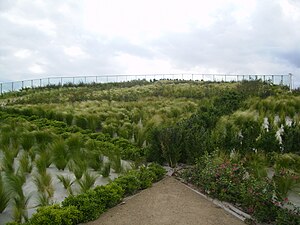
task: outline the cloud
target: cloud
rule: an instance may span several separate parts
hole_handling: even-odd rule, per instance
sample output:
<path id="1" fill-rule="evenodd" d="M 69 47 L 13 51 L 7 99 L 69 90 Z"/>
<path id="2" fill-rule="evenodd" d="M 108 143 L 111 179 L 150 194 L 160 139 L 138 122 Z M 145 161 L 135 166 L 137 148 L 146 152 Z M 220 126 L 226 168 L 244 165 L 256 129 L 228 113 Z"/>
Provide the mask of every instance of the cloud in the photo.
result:
<path id="1" fill-rule="evenodd" d="M 55 0 L 51 1 L 33 0 L 12 1 L 0 0 L 0 26 L 2 30 L 0 36 L 0 81 L 17 80 L 53 76 L 91 75 L 133 73 L 180 73 L 184 72 L 203 73 L 282 73 L 286 74 L 290 72 L 295 74 L 295 85 L 300 84 L 300 51 L 299 47 L 300 39 L 300 32 L 298 28 L 300 23 L 300 2 L 295 0 L 267 0 L 263 1 L 245 0 L 212 0 L 208 1 L 190 0 L 140 1 L 136 0 L 120 1 L 115 0 L 107 1 L 97 0 L 74 1 L 70 0 L 62 1 Z"/>

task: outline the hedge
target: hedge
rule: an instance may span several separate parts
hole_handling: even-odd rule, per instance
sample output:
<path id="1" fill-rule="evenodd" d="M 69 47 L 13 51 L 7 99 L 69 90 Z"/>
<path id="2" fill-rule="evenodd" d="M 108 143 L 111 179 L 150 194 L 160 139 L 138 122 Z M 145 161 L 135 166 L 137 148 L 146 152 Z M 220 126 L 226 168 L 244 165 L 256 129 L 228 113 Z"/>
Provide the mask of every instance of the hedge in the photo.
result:
<path id="1" fill-rule="evenodd" d="M 74 196 L 70 195 L 69 197 L 65 198 L 61 205 L 55 204 L 55 205 L 40 207 L 37 211 L 24 225 L 73 225 L 97 219 L 100 215 L 108 209 L 117 205 L 124 197 L 137 192 L 138 191 L 151 186 L 153 182 L 155 182 L 163 178 L 166 172 L 163 167 L 157 164 L 151 164 L 148 166 L 143 166 L 136 170 L 132 170 L 117 178 L 115 180 L 104 186 L 98 186 L 93 189 L 81 194 Z M 19 225 L 19 223 L 11 222 L 6 225 Z"/>

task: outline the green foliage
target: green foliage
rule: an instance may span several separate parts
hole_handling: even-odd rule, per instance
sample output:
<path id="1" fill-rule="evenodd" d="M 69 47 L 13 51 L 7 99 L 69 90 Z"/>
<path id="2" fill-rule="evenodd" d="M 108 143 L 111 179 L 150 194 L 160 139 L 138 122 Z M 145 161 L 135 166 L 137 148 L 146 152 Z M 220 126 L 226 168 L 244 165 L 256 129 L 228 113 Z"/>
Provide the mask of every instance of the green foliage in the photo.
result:
<path id="1" fill-rule="evenodd" d="M 89 221 L 94 220 L 99 217 L 101 213 L 105 212 L 105 205 L 100 203 L 98 199 L 96 191 L 92 190 L 90 190 L 86 192 L 75 196 L 70 196 L 64 199 L 63 203 L 62 201 L 62 205 L 63 207 L 70 206 L 74 206 L 82 213 L 82 217 L 80 221 L 78 222 L 85 222 Z"/>
<path id="2" fill-rule="evenodd" d="M 152 164 L 148 165 L 147 169 L 151 172 L 155 174 L 155 176 L 153 180 L 155 182 L 163 178 L 166 173 L 166 170 L 161 166 L 155 163 L 150 163 Z"/>
<path id="3" fill-rule="evenodd" d="M 6 208 L 8 204 L 10 199 L 10 195 L 7 190 L 6 191 L 3 181 L 3 179 L 0 172 L 0 213 L 2 213 Z"/>
<path id="4" fill-rule="evenodd" d="M 91 174 L 90 172 L 86 171 L 83 176 L 80 180 L 77 180 L 78 183 L 80 187 L 80 191 L 83 192 L 85 192 L 91 189 L 94 185 L 97 178 L 97 176 Z"/>
<path id="5" fill-rule="evenodd" d="M 106 162 L 105 164 L 104 162 L 104 165 L 101 171 L 101 175 L 104 177 L 108 177 L 110 173 L 111 163 L 110 162 Z"/>
<path id="6" fill-rule="evenodd" d="M 114 182 L 115 183 L 119 186 L 124 190 L 124 194 L 126 195 L 130 195 L 134 193 L 141 188 L 141 181 L 137 178 L 139 178 L 137 173 L 133 171 L 126 173 L 126 176 L 122 176 L 115 179 Z"/>
<path id="7" fill-rule="evenodd" d="M 267 223 L 271 223 L 277 220 L 283 220 L 282 217 L 289 217 L 294 218 L 294 214 L 284 214 L 281 207 L 283 204 L 283 195 L 278 193 L 278 183 L 276 180 L 276 174 L 273 181 L 264 176 L 257 176 L 257 174 L 248 172 L 246 167 L 244 167 L 243 161 L 247 161 L 247 159 L 240 160 L 232 159 L 222 155 L 218 152 L 214 152 L 211 154 L 206 154 L 198 160 L 195 166 L 182 173 L 182 177 L 188 181 L 193 183 L 198 186 L 209 195 L 224 201 L 228 201 L 237 204 L 248 213 L 252 214 L 255 219 L 259 222 Z M 286 177 L 286 174 L 279 177 L 282 178 Z"/>
<path id="8" fill-rule="evenodd" d="M 94 189 L 99 200 L 105 207 L 107 209 L 112 207 L 118 204 L 122 199 L 124 194 L 124 190 L 114 182 L 112 182 L 104 186 L 98 186 Z"/>
<path id="9" fill-rule="evenodd" d="M 266 156 L 262 153 L 253 153 L 251 152 L 246 155 L 245 165 L 244 165 L 247 169 L 254 177 L 258 178 L 262 178 L 267 177 L 267 170 L 268 162 Z"/>
<path id="10" fill-rule="evenodd" d="M 300 126 L 295 123 L 293 123 L 292 126 L 285 126 L 284 128 L 284 132 L 282 138 L 282 143 L 284 150 L 284 152 L 291 152 L 293 153 L 298 152 L 299 154 L 300 138 Z"/>
<path id="11" fill-rule="evenodd" d="M 54 192 L 54 188 L 52 184 L 52 178 L 50 174 L 46 172 L 45 173 L 39 174 L 39 173 L 34 175 L 34 177 L 33 181 L 35 184 L 37 188 L 37 189 L 40 193 L 44 193 L 49 199 L 53 197 Z"/>
<path id="12" fill-rule="evenodd" d="M 153 182 L 156 178 L 156 174 L 150 170 L 145 167 L 146 166 L 141 166 L 138 172 L 138 178 L 140 182 L 140 189 L 145 189 L 151 186 Z"/>
<path id="13" fill-rule="evenodd" d="M 23 174 L 24 173 L 31 173 L 32 169 L 32 162 L 30 161 L 30 157 L 28 153 L 29 152 L 23 152 L 23 154 L 22 154 L 20 159 L 19 160 L 19 167 Z"/>
<path id="14" fill-rule="evenodd" d="M 85 159 L 83 158 L 74 158 L 74 159 L 70 161 L 69 166 L 69 170 L 73 172 L 77 180 L 81 179 L 81 178 L 87 169 L 87 163 Z"/>
<path id="15" fill-rule="evenodd" d="M 81 220 L 82 222 L 82 215 L 80 211 L 75 208 L 77 207 L 72 206 L 62 207 L 58 205 L 54 205 L 50 206 L 47 206 L 38 208 L 37 212 L 33 215 L 29 222 L 30 225 L 69 225 L 78 224 Z"/>
<path id="16" fill-rule="evenodd" d="M 71 181 L 71 178 L 68 176 L 64 177 L 63 175 L 57 175 L 58 180 L 63 184 L 64 188 L 68 191 L 69 195 L 73 195 L 73 192 L 71 187 L 74 182 L 75 181 Z"/>
<path id="17" fill-rule="evenodd" d="M 280 171 L 276 171 L 273 179 L 276 187 L 276 190 L 278 194 L 281 198 L 285 198 L 288 196 L 288 192 L 296 188 L 296 187 L 300 187 L 300 175 L 290 170 L 282 169 L 278 170 Z"/>
<path id="18" fill-rule="evenodd" d="M 22 174 L 20 174 L 6 173 L 6 182 L 8 185 L 8 190 L 11 194 L 12 198 L 13 209 L 12 207 L 12 215 L 13 219 L 17 222 L 22 222 L 24 219 L 25 221 L 28 219 L 27 208 L 28 202 L 30 198 L 30 196 L 26 196 L 24 195 L 22 187 L 26 180 L 25 176 Z"/>
<path id="19" fill-rule="evenodd" d="M 130 141 L 123 138 L 114 138 L 112 141 L 112 143 L 119 147 L 121 152 L 121 155 L 122 159 L 126 160 L 130 160 L 134 161 L 139 159 L 139 158 L 143 157 L 143 152 L 142 148 L 140 148 L 131 143 Z"/>
<path id="20" fill-rule="evenodd" d="M 42 174 L 46 173 L 46 169 L 50 166 L 51 162 L 50 152 L 45 150 L 44 152 L 40 153 L 38 158 L 35 159 L 35 167 L 36 167 L 39 174 Z"/>
<path id="21" fill-rule="evenodd" d="M 21 139 L 21 145 L 24 150 L 28 152 L 33 146 L 35 143 L 35 135 L 31 132 L 25 132 L 27 133 L 23 133 Z"/>
<path id="22" fill-rule="evenodd" d="M 52 155 L 52 160 L 58 170 L 64 170 L 68 162 L 69 156 L 67 146 L 64 141 L 63 139 L 58 139 L 50 145 L 50 151 Z"/>
<path id="23" fill-rule="evenodd" d="M 279 210 L 278 210 L 276 218 L 276 224 L 285 225 L 296 225 L 300 224 L 300 211 L 298 210 L 292 210 L 283 208 Z"/>

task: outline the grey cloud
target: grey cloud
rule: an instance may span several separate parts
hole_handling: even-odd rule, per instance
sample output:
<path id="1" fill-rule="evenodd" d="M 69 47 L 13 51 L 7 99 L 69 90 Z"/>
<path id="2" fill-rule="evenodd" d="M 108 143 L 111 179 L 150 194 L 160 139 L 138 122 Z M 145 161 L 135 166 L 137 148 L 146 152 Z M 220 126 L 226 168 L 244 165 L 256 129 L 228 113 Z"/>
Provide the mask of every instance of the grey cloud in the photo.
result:
<path id="1" fill-rule="evenodd" d="M 260 73 L 264 73 L 268 71 L 271 73 L 282 73 L 284 69 L 291 68 L 298 65 L 299 52 L 293 52 L 293 48 L 298 47 L 300 40 L 300 30 L 295 29 L 297 26 L 284 18 L 280 6 L 276 2 L 266 1 L 258 1 L 256 10 L 250 19 L 248 26 L 238 24 L 232 17 L 230 11 L 225 10 L 218 21 L 211 27 L 207 29 L 199 29 L 183 34 L 167 34 L 164 38 L 151 43 L 157 47 L 167 58 L 171 59 L 172 63 L 180 68 L 190 69 L 197 66 L 203 66 L 217 69 L 224 72 Z M 260 64 L 263 62 L 269 64 L 276 63 L 283 66 L 280 72 L 277 68 L 268 67 L 264 68 L 260 67 L 255 68 L 252 64 Z M 290 49 L 290 52 L 284 55 L 281 51 Z"/>
<path id="2" fill-rule="evenodd" d="M 125 53 L 147 59 L 157 59 L 161 58 L 169 60 L 174 68 L 187 71 L 195 67 L 202 67 L 215 69 L 221 72 L 254 73 L 286 73 L 291 72 L 296 74 L 296 84 L 300 83 L 298 78 L 300 71 L 300 52 L 299 48 L 300 36 L 299 21 L 292 21 L 285 18 L 277 0 L 257 1 L 257 7 L 249 19 L 249 24 L 239 24 L 231 13 L 236 9 L 232 4 L 217 13 L 217 20 L 212 27 L 194 29 L 187 33 L 168 33 L 154 41 L 150 41 L 142 45 L 129 42 L 123 39 L 119 38 L 104 41 L 101 37 L 86 31 L 82 26 L 80 19 L 77 15 L 81 14 L 82 6 L 80 2 L 70 0 L 64 1 L 41 1 L 42 5 L 30 3 L 32 1 L 16 1 L 0 0 L 0 26 L 2 30 L 0 34 L 0 82 L 12 79 L 24 79 L 44 76 L 92 74 L 107 74 L 120 73 L 127 69 L 115 64 L 114 57 L 120 53 Z M 8 20 L 3 14 L 8 13 L 29 20 L 48 20 L 55 25 L 55 35 L 50 35 L 33 26 L 19 25 Z M 69 57 L 63 51 L 63 47 L 80 47 L 89 57 L 80 59 Z M 27 58 L 15 58 L 14 53 L 21 49 L 28 49 L 32 51 L 32 55 Z M 34 64 L 40 65 L 45 71 L 44 75 L 34 74 L 27 69 Z M 72 14 L 58 12 L 63 3 L 69 6 Z M 295 0 L 289 0 L 292 4 L 300 10 L 300 3 Z"/>

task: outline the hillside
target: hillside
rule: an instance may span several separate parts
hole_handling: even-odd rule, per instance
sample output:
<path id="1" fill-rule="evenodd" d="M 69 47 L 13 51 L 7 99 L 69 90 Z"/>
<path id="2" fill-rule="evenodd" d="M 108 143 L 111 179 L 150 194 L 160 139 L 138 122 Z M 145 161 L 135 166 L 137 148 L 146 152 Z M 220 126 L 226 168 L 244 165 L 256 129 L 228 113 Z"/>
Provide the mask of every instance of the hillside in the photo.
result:
<path id="1" fill-rule="evenodd" d="M 1 146 L 0 151 L 0 196 L 3 200 L 0 206 L 1 215 L 6 222 L 9 214 L 18 222 L 26 220 L 28 216 L 27 208 L 35 208 L 36 205 L 45 206 L 74 193 L 83 193 L 97 185 L 109 182 L 108 177 L 113 179 L 130 168 L 134 168 L 149 162 L 166 163 L 174 168 L 179 163 L 194 165 L 194 169 L 185 171 L 182 176 L 190 182 L 200 186 L 206 193 L 223 200 L 236 202 L 245 210 L 250 210 L 259 221 L 267 221 L 272 216 L 262 217 L 255 216 L 258 209 L 253 202 L 240 202 L 232 196 L 241 191 L 238 185 L 232 185 L 232 191 L 224 192 L 230 185 L 224 181 L 223 187 L 217 187 L 222 183 L 204 172 L 215 171 L 214 175 L 219 173 L 217 168 L 229 166 L 240 168 L 242 178 L 247 171 L 248 176 L 253 177 L 252 183 L 264 189 L 266 180 L 271 180 L 279 202 L 287 197 L 291 198 L 290 204 L 299 204 L 298 190 L 300 161 L 299 151 L 300 141 L 300 126 L 299 122 L 300 96 L 296 93 L 289 92 L 288 88 L 258 81 L 247 81 L 238 83 L 167 80 L 153 81 L 138 80 L 129 82 L 103 84 L 51 86 L 8 93 L 1 96 L 0 127 Z M 232 175 L 223 174 L 228 179 L 238 179 Z M 10 193 L 15 193 L 14 201 L 9 201 Z M 33 189 L 37 193 L 33 198 L 29 195 Z"/>

